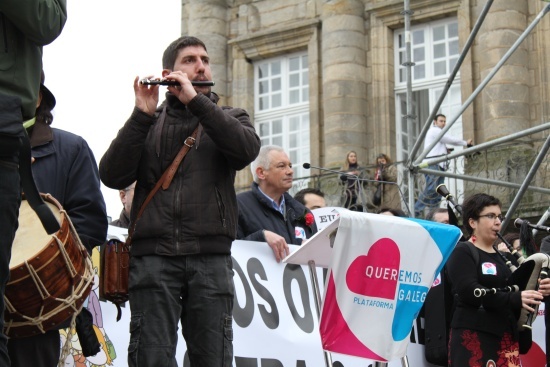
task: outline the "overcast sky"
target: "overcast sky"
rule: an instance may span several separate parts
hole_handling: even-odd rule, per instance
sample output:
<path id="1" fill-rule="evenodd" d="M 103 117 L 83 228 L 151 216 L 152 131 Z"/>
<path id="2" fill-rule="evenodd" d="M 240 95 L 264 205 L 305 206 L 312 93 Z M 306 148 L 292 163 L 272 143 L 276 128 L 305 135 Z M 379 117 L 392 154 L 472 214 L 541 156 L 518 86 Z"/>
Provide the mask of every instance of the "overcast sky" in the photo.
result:
<path id="1" fill-rule="evenodd" d="M 62 34 L 51 44 L 44 48 L 45 85 L 52 91 L 57 100 L 52 126 L 72 132 L 83 137 L 91 147 L 98 163 L 117 132 L 129 116 L 134 105 L 133 80 L 135 76 L 160 75 L 162 70 L 161 60 L 164 49 L 181 34 L 181 0 L 68 0 L 68 19 Z M 118 218 L 122 206 L 117 191 L 101 186 L 107 206 L 107 212 L 113 219 Z M 165 89 L 161 88 L 161 102 Z"/>

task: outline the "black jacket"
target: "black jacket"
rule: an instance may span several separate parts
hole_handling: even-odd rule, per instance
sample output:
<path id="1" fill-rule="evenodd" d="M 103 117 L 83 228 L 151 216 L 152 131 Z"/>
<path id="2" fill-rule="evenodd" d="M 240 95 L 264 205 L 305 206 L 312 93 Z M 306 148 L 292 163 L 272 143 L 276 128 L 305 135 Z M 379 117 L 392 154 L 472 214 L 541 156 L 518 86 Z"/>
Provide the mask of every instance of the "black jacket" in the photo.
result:
<path id="1" fill-rule="evenodd" d="M 285 202 L 285 215 L 274 209 L 270 201 L 259 191 L 258 184 L 253 183 L 250 191 L 240 193 L 237 197 L 239 208 L 238 235 L 238 239 L 254 241 L 265 242 L 263 230 L 269 230 L 285 238 L 286 242 L 289 244 L 301 245 L 302 239 L 296 237 L 296 227 L 302 228 L 305 232 L 306 238 L 309 238 L 318 231 L 315 222 L 310 226 L 306 226 L 304 220 L 304 215 L 311 212 L 304 206 L 287 193 L 284 194 Z"/>
<path id="2" fill-rule="evenodd" d="M 101 192 L 97 164 L 92 152 L 85 140 L 81 137 L 65 131 L 53 128 L 44 123 L 36 122 L 30 132 L 30 139 L 32 150 L 32 156 L 35 160 L 31 167 L 38 190 L 42 193 L 49 193 L 63 206 L 72 222 L 83 244 L 90 251 L 95 247 L 104 243 L 107 233 L 107 219 L 105 203 Z"/>
<path id="3" fill-rule="evenodd" d="M 453 251 L 446 265 L 453 292 L 456 296 L 455 301 L 456 308 L 454 312 L 451 324 L 451 328 L 465 328 L 493 334 L 500 336 L 506 331 L 511 331 L 514 336 L 516 332 L 516 321 L 522 306 L 521 291 L 511 292 L 498 292 L 494 294 L 488 294 L 482 297 L 476 297 L 474 290 L 478 288 L 501 288 L 508 285 L 507 281 L 510 276 L 511 272 L 498 253 L 488 253 L 476 248 L 479 255 L 479 260 L 474 259 L 471 250 L 467 248 L 468 244 L 464 242 L 459 242 Z M 484 273 L 481 269 L 486 269 L 489 264 L 494 271 Z"/>
<path id="4" fill-rule="evenodd" d="M 150 191 L 177 154 L 186 139 L 200 123 L 200 131 L 195 144 L 185 157 L 167 190 L 159 189 L 136 224 L 132 242 L 132 255 L 154 254 L 171 256 L 201 253 L 230 253 L 231 243 L 236 238 L 237 218 L 237 207 L 234 183 L 236 172 L 251 163 L 259 152 L 260 142 L 248 115 L 244 109 L 217 106 L 218 97 L 212 93 L 209 97 L 200 93 L 185 106 L 174 96 L 167 92 L 167 99 L 159 108 L 154 118 L 136 108 L 129 119 L 119 132 L 100 162 L 100 177 L 105 185 L 114 189 L 124 189 L 137 179 L 130 220 L 134 222 L 138 211 Z M 157 119 L 166 105 L 166 119 Z"/>
<path id="5" fill-rule="evenodd" d="M 115 226 L 128 229 L 130 224 L 130 219 L 126 212 L 124 208 L 121 211 L 119 218 L 112 221 L 108 224 Z"/>

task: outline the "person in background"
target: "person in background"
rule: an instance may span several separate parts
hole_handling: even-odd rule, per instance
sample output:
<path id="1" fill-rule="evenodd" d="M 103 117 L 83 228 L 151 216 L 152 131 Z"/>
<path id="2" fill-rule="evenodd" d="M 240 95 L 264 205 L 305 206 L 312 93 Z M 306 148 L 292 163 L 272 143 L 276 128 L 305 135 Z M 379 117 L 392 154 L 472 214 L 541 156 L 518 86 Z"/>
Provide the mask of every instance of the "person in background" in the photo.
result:
<path id="1" fill-rule="evenodd" d="M 385 215 L 401 217 L 408 217 L 404 211 L 400 209 L 392 208 L 381 208 L 378 213 L 378 214 Z"/>
<path id="2" fill-rule="evenodd" d="M 0 366 L 10 366 L 7 348 L 7 338 L 4 333 L 4 298 L 5 288 L 9 278 L 9 267 L 12 245 L 18 225 L 18 216 L 21 198 L 21 186 L 19 172 L 19 153 L 22 139 L 28 139 L 23 127 L 23 122 L 33 119 L 35 115 L 42 67 L 42 50 L 44 46 L 54 41 L 60 34 L 65 24 L 67 17 L 66 0 L 1 0 L 0 5 L 0 39 L 3 40 L 0 56 L 0 134 L 0 206 Z"/>
<path id="3" fill-rule="evenodd" d="M 520 233 L 514 232 L 508 233 L 503 236 L 504 240 L 514 248 L 522 257 L 526 258 L 535 253 L 539 251 L 532 236 L 528 235 L 525 239 L 521 239 L 521 231 L 520 229 Z M 498 243 L 498 250 L 505 253 L 510 253 L 509 249 L 504 242 L 499 240 Z M 528 245 L 522 245 L 520 240 L 528 242 Z M 512 260 L 517 261 L 517 259 L 513 256 L 511 256 Z"/>
<path id="4" fill-rule="evenodd" d="M 204 42 L 193 36 L 181 36 L 167 47 L 162 58 L 162 78 L 180 85 L 167 87 L 166 99 L 158 108 L 159 86 L 140 84 L 137 76 L 134 81 L 135 106 L 129 119 L 120 130 L 100 162 L 100 178 L 107 187 L 120 190 L 136 181 L 131 220 L 132 226 L 145 199 L 184 146 L 192 146 L 175 172 L 169 185 L 156 193 L 135 225 L 131 249 L 129 284 L 129 300 L 131 312 L 128 366 L 176 366 L 177 332 L 180 321 L 191 366 L 230 367 L 233 359 L 233 317 L 234 288 L 231 246 L 236 236 L 238 211 L 234 184 L 236 173 L 251 163 L 260 151 L 260 140 L 245 109 L 217 105 L 220 97 L 207 86 L 194 86 L 192 82 L 212 81 L 211 61 Z M 190 136 L 197 130 L 195 140 Z"/>
<path id="5" fill-rule="evenodd" d="M 357 203 L 358 198 L 361 193 L 361 183 L 359 180 L 363 174 L 363 168 L 360 167 L 358 163 L 357 153 L 354 151 L 349 151 L 346 156 L 343 166 L 340 170 L 346 173 L 339 176 L 345 187 L 343 194 L 343 207 L 352 210 L 362 211 L 361 201 Z"/>
<path id="6" fill-rule="evenodd" d="M 441 196 L 436 192 L 436 188 L 444 182 L 444 176 L 429 174 L 425 174 L 425 180 L 426 182 L 424 190 L 419 195 L 414 208 L 416 218 L 421 218 L 425 207 L 432 208 L 438 206 L 441 200 Z M 457 146 L 472 146 L 472 139 L 464 140 L 455 138 L 446 133 L 434 146 L 428 154 L 426 159 L 441 157 L 447 154 L 447 144 Z M 446 116 L 442 114 L 438 114 L 428 131 L 425 138 L 424 147 L 426 149 L 435 141 L 446 124 Z M 442 172 L 447 170 L 447 162 L 441 162 L 441 163 L 429 165 L 428 169 Z"/>
<path id="7" fill-rule="evenodd" d="M 494 197 L 483 193 L 478 193 L 467 198 L 462 205 L 464 227 L 470 236 L 467 242 L 459 242 L 447 262 L 448 275 L 452 286 L 456 307 L 452 317 L 449 347 L 449 367 L 476 365 L 519 366 L 519 346 L 517 326 L 518 316 L 522 308 L 534 313 L 534 308 L 540 304 L 544 296 L 550 294 L 549 282 L 541 282 L 539 291 L 531 290 L 489 293 L 481 297 L 476 297 L 474 290 L 479 289 L 501 288 L 507 285 L 507 279 L 511 276 L 511 271 L 493 247 L 502 224 L 501 201 Z M 473 250 L 478 253 L 475 258 Z"/>
<path id="8" fill-rule="evenodd" d="M 280 146 L 268 145 L 261 148 L 258 157 L 251 165 L 251 169 L 254 179 L 250 190 L 237 195 L 239 211 L 238 230 L 238 239 L 262 242 L 266 242 L 273 251 L 278 263 L 289 254 L 289 244 L 301 245 L 306 240 L 316 233 L 317 229 L 313 215 L 307 208 L 292 197 L 288 192 L 293 182 L 293 172 L 292 165 L 286 152 Z"/>
<path id="9" fill-rule="evenodd" d="M 299 191 L 294 195 L 294 199 L 306 207 L 310 210 L 326 207 L 326 202 L 324 197 L 324 193 L 320 190 L 315 188 L 306 188 Z"/>
<path id="10" fill-rule="evenodd" d="M 100 188 L 98 169 L 93 153 L 83 138 L 63 130 L 52 128 L 53 116 L 51 112 L 56 104 L 55 96 L 44 86 L 42 77 L 35 122 L 27 127 L 32 150 L 32 171 L 39 192 L 51 194 L 61 205 L 68 215 L 82 243 L 90 255 L 93 248 L 102 244 L 105 240 L 107 232 L 107 220 L 106 207 Z M 22 338 L 9 338 L 8 349 L 12 367 L 24 367 L 33 366 L 56 367 L 60 357 L 60 337 L 59 330 L 70 326 L 70 318 L 56 329 L 48 330 L 43 334 Z"/>
<path id="11" fill-rule="evenodd" d="M 508 233 L 502 237 L 516 250 L 521 250 L 520 241 L 520 237 L 519 233 L 511 232 L 513 233 Z M 504 252 L 510 252 L 509 248 L 507 246 L 503 241 L 499 239 L 498 242 L 497 240 L 498 245 L 497 247 L 499 251 Z M 525 256 L 525 254 L 522 255 Z"/>
<path id="12" fill-rule="evenodd" d="M 431 363 L 439 365 L 446 364 L 447 356 L 444 352 L 447 348 L 449 334 L 452 303 L 452 295 L 450 291 L 450 285 L 447 279 L 445 265 L 437 276 L 426 296 L 425 301 L 419 313 L 419 317 L 424 319 L 425 341 L 425 357 Z M 449 224 L 449 214 L 447 209 L 438 207 L 432 209 L 426 217 L 426 220 L 445 224 Z M 445 334 L 445 338 L 440 337 Z"/>
<path id="13" fill-rule="evenodd" d="M 397 208 L 401 208 L 401 199 L 397 185 L 397 168 L 393 165 L 389 156 L 381 152 L 376 159 L 376 171 L 374 179 L 377 181 L 385 181 L 394 183 L 396 184 L 384 183 L 380 183 L 376 184 L 376 188 L 381 187 L 380 197 L 381 201 L 377 206 L 382 207 Z"/>
<path id="14" fill-rule="evenodd" d="M 131 208 L 133 200 L 135 187 L 135 182 L 129 186 L 124 189 L 119 190 L 119 194 L 123 208 L 118 219 L 112 221 L 110 224 L 119 227 L 125 228 L 129 228 L 130 220 Z"/>
<path id="15" fill-rule="evenodd" d="M 440 223 L 449 224 L 449 217 L 448 210 L 445 208 L 439 208 L 439 207 L 431 210 L 426 217 L 426 220 L 432 221 Z"/>
<path id="16" fill-rule="evenodd" d="M 544 299 L 545 309 L 544 315 L 545 327 L 545 350 L 550 351 L 550 295 L 545 295 Z M 546 254 L 550 254 L 550 236 L 547 236 L 542 239 L 540 247 L 541 252 Z M 546 366 L 550 366 L 550 352 L 547 352 L 546 353 Z M 548 277 L 540 282 L 542 288 L 543 283 L 550 282 L 550 277 Z"/>

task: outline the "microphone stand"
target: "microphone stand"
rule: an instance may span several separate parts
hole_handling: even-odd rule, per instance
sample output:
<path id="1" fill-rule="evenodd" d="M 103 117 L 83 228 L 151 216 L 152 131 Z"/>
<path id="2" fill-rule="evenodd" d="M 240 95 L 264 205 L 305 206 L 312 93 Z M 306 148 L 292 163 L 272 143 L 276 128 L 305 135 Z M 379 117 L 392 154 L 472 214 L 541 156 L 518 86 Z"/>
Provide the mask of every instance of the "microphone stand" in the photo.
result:
<path id="1" fill-rule="evenodd" d="M 367 212 L 367 208 L 365 200 L 363 193 L 363 190 L 361 182 L 364 179 L 361 179 L 356 175 L 351 174 L 346 172 L 333 170 L 325 168 L 310 165 L 309 163 L 303 163 L 303 168 L 307 169 L 314 168 L 322 171 L 326 171 L 334 173 L 340 175 L 345 175 L 351 178 L 355 179 L 358 187 L 358 196 L 360 196 L 362 208 L 363 208 L 363 212 Z"/>
<path id="2" fill-rule="evenodd" d="M 363 212 L 367 212 L 365 200 L 363 195 L 363 191 L 361 181 L 370 182 L 382 184 L 388 184 L 396 186 L 400 194 L 401 202 L 404 202 L 409 216 L 411 216 L 411 212 L 409 207 L 407 203 L 404 199 L 404 197 L 400 187 L 396 182 L 387 181 L 379 180 L 375 180 L 363 178 L 359 178 L 357 175 L 353 175 L 342 171 L 338 171 L 320 167 L 310 165 L 309 163 L 304 163 L 303 168 L 307 169 L 314 168 L 322 171 L 326 171 L 334 173 L 340 175 L 344 175 L 355 178 L 359 187 L 358 195 L 361 195 L 361 204 L 363 207 Z"/>

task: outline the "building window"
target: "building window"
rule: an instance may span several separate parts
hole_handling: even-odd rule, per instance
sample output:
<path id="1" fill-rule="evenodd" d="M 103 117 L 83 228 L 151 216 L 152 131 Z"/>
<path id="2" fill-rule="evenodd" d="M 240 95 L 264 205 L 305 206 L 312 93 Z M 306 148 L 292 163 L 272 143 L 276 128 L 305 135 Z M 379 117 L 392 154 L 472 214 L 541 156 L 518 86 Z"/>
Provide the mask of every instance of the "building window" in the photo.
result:
<path id="1" fill-rule="evenodd" d="M 288 154 L 293 166 L 295 177 L 306 177 L 309 173 L 303 169 L 302 164 L 310 161 L 309 112 L 309 78 L 307 53 L 300 53 L 260 61 L 255 64 L 255 126 L 260 136 L 262 145 L 277 145 L 282 147 Z"/>
<path id="2" fill-rule="evenodd" d="M 456 19 L 453 19 L 425 24 L 411 28 L 411 53 L 414 64 L 412 78 L 413 82 L 429 81 L 435 78 L 442 77 L 446 78 L 453 69 L 459 57 L 460 52 L 458 41 L 458 24 Z M 402 65 L 405 61 L 406 57 L 405 48 L 405 42 L 406 38 L 404 30 L 398 30 L 395 35 L 396 67 L 396 86 L 404 86 L 406 83 L 406 68 Z"/>
<path id="3" fill-rule="evenodd" d="M 410 32 L 412 61 L 416 64 L 412 67 L 413 102 L 412 113 L 415 117 L 410 132 L 407 125 L 406 86 L 406 67 L 402 65 L 406 60 L 405 49 L 406 36 L 403 28 L 394 33 L 394 39 L 396 115 L 396 144 L 398 161 L 408 161 L 411 148 L 408 143 L 410 135 L 414 145 L 423 126 L 440 97 L 449 76 L 455 66 L 460 54 L 458 42 L 458 23 L 455 17 L 423 24 L 412 26 Z M 438 112 L 447 116 L 447 122 L 455 118 L 462 104 L 460 88 L 460 74 L 457 75 Z M 460 117 L 453 125 L 448 133 L 458 138 L 462 138 L 462 122 Z M 457 172 L 463 172 L 463 159 L 451 163 L 450 170 Z M 457 182 L 447 179 L 447 185 L 460 191 L 462 187 L 456 187 Z M 425 150 L 422 144 L 420 152 Z M 451 147 L 456 149 L 460 147 Z"/>

